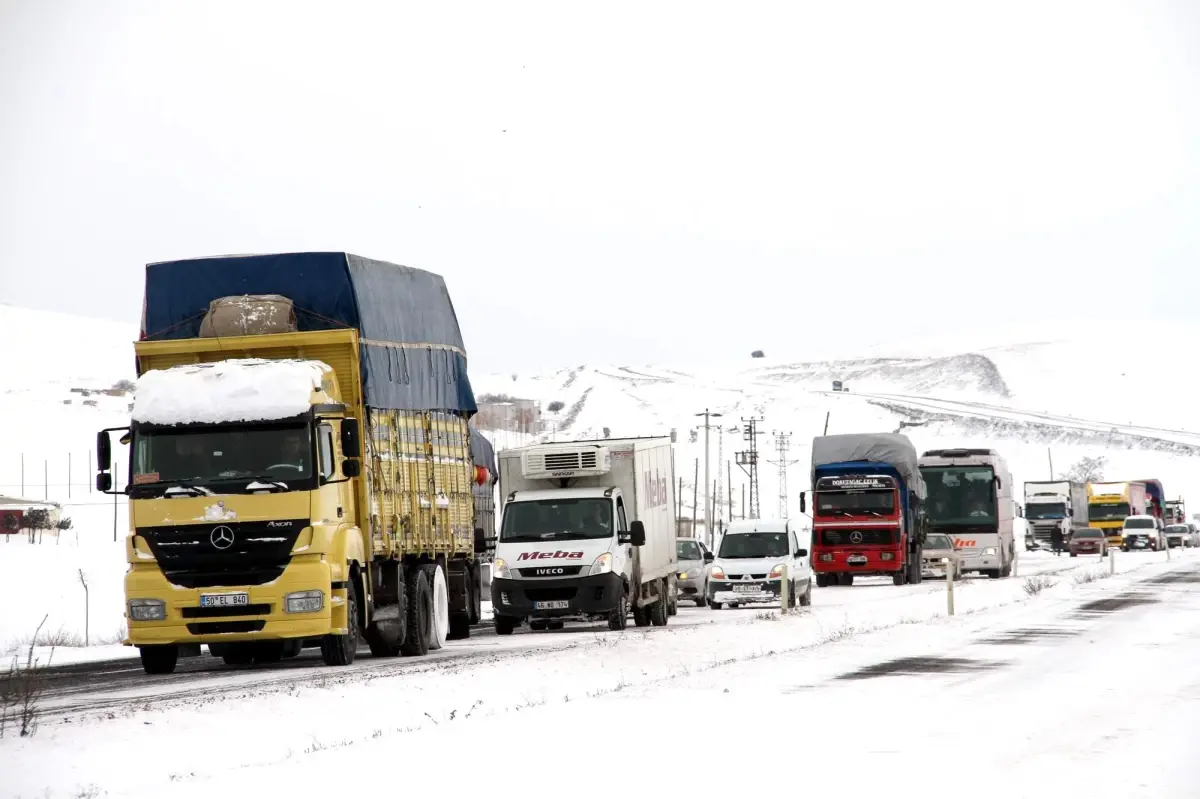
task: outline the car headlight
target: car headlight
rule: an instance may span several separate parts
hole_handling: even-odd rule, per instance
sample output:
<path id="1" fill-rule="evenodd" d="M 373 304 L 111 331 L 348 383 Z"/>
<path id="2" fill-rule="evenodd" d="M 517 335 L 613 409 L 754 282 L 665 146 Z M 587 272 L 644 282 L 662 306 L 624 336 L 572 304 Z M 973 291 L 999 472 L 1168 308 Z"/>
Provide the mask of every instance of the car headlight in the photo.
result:
<path id="1" fill-rule="evenodd" d="M 321 611 L 324 606 L 324 592 L 319 590 L 309 590 L 290 593 L 285 596 L 284 610 L 288 613 L 311 613 Z"/>
<path id="2" fill-rule="evenodd" d="M 781 579 L 786 568 L 785 564 L 780 563 L 775 565 L 770 572 L 767 579 Z"/>
<path id="3" fill-rule="evenodd" d="M 604 552 L 597 557 L 591 566 L 589 571 L 589 575 L 598 575 L 608 573 L 612 571 L 612 555 L 608 552 Z"/>
<path id="4" fill-rule="evenodd" d="M 678 579 L 684 580 L 688 579 L 688 572 L 684 571 L 678 574 Z"/>
<path id="5" fill-rule="evenodd" d="M 130 619 L 138 621 L 149 621 L 166 620 L 165 602 L 158 599 L 131 599 L 128 604 Z"/>
<path id="6" fill-rule="evenodd" d="M 993 556 L 997 554 L 996 548 L 989 547 L 984 550 L 984 554 L 989 556 Z"/>
<path id="7" fill-rule="evenodd" d="M 506 579 L 510 577 L 509 569 L 505 560 L 501 558 L 496 558 L 492 565 L 492 574 L 493 578 Z"/>
<path id="8" fill-rule="evenodd" d="M 726 579 L 726 576 L 723 567 L 718 565 L 713 565 L 710 570 L 710 575 L 713 579 L 722 580 Z"/>

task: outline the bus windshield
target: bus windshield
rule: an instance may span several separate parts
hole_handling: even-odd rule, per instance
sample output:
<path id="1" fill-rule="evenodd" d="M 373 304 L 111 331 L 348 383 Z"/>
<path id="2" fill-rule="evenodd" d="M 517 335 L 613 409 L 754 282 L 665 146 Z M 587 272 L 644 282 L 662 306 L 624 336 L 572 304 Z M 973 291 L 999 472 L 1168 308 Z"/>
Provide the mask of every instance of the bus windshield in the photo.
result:
<path id="1" fill-rule="evenodd" d="M 943 525 L 994 525 L 998 523 L 996 490 L 993 468 L 986 466 L 922 467 L 921 472 L 926 483 L 928 494 L 925 506 L 929 523 Z"/>
<path id="2" fill-rule="evenodd" d="M 841 492 L 831 491 L 820 491 L 815 494 L 814 509 L 817 516 L 826 517 L 851 516 L 878 516 L 895 515 L 895 491 L 891 489 Z"/>

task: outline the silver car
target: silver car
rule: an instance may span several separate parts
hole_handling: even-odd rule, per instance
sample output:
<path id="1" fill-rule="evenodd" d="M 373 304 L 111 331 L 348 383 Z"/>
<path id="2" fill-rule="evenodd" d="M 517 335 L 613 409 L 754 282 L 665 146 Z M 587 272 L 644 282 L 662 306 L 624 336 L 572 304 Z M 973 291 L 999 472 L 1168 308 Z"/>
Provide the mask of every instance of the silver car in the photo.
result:
<path id="1" fill-rule="evenodd" d="M 953 541 L 949 535 L 938 533 L 931 533 L 926 536 L 922 549 L 922 574 L 945 578 L 948 572 L 953 573 L 955 581 L 963 579 L 962 565 Z M 943 563 L 943 559 L 949 559 L 949 567 Z"/>
<path id="2" fill-rule="evenodd" d="M 679 598 L 691 600 L 700 608 L 707 604 L 706 596 L 709 570 L 708 565 L 713 562 L 714 556 L 700 540 L 689 538 L 676 538 L 678 569 L 677 592 Z"/>

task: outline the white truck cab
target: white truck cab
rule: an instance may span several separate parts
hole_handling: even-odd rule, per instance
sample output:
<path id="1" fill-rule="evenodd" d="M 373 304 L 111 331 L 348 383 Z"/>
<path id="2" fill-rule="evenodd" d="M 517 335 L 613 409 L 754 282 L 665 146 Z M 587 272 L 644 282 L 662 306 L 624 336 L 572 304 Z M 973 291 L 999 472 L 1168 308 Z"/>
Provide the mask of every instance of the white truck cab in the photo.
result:
<path id="1" fill-rule="evenodd" d="M 718 611 L 727 604 L 732 608 L 744 604 L 771 602 L 779 604 L 783 574 L 787 575 L 789 587 L 789 607 L 811 605 L 813 577 L 808 550 L 800 546 L 796 524 L 786 519 L 744 520 L 731 523 L 722 536 L 710 570 L 707 590 L 709 607 Z"/>

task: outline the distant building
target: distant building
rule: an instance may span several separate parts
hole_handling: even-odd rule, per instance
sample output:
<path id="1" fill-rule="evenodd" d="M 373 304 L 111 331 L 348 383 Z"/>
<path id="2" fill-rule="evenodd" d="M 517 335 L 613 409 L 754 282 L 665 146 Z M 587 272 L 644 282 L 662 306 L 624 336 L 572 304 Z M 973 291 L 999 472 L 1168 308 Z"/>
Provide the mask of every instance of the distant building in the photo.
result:
<path id="1" fill-rule="evenodd" d="M 541 410 L 540 401 L 493 395 L 481 395 L 477 400 L 478 411 L 473 418 L 475 425 L 482 430 L 500 430 L 531 435 L 540 433 L 541 419 Z"/>
<path id="2" fill-rule="evenodd" d="M 56 524 L 61 516 L 61 507 L 58 503 L 47 501 L 41 501 L 0 495 L 0 535 L 13 534 L 22 530 L 23 519 L 26 512 L 33 509 L 47 509 L 51 524 Z M 12 529 L 12 523 L 7 520 L 11 517 L 15 517 L 17 521 L 16 529 Z M 57 534 L 56 530 L 45 531 L 53 535 Z"/>

